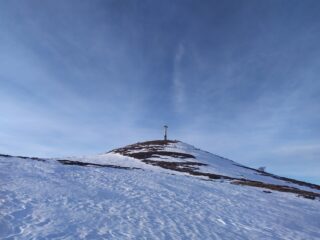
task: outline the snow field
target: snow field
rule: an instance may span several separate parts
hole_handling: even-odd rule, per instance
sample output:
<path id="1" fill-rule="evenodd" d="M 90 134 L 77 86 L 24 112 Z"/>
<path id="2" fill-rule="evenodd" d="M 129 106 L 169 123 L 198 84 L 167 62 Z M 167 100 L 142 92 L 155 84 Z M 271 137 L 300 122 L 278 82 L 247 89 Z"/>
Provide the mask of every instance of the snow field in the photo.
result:
<path id="1" fill-rule="evenodd" d="M 71 166 L 62 165 L 56 162 L 43 162 L 1 157 L 0 162 L 0 239 L 7 239 L 296 239 L 320 239 L 320 202 L 297 197 L 293 194 L 282 193 L 278 192 L 264 193 L 261 189 L 257 188 L 233 185 L 227 182 L 215 181 L 205 181 L 189 176 L 173 175 L 148 169 L 144 170 L 129 170 L 106 168 Z"/>

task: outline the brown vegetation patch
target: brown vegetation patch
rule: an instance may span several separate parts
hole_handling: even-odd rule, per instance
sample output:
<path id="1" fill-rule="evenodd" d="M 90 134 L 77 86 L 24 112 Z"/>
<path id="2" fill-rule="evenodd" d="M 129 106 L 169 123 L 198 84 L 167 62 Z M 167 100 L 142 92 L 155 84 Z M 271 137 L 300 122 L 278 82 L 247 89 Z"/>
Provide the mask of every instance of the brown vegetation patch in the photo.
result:
<path id="1" fill-rule="evenodd" d="M 158 166 L 167 169 L 183 172 L 187 172 L 189 173 L 195 170 L 200 169 L 195 166 L 204 166 L 207 164 L 204 164 L 196 162 L 176 162 L 158 161 L 150 160 L 144 159 L 146 160 L 142 160 L 142 162 L 155 166 Z"/>
<path id="2" fill-rule="evenodd" d="M 238 181 L 234 181 L 231 183 L 238 185 L 244 185 L 249 186 L 263 188 L 278 191 L 283 192 L 287 192 L 294 193 L 305 198 L 312 199 L 320 198 L 320 194 L 308 191 L 298 189 L 293 187 L 278 185 L 270 184 L 257 181 L 245 180 L 236 180 Z"/>
<path id="3" fill-rule="evenodd" d="M 267 172 L 252 168 L 244 166 L 237 164 L 233 164 L 235 165 L 239 167 L 240 167 L 252 170 L 256 172 L 261 175 L 267 176 L 280 180 L 282 180 L 288 183 L 293 183 L 301 186 L 305 186 L 310 188 L 320 190 L 320 186 L 315 184 L 310 183 L 302 181 L 289 178 L 278 176 Z"/>
<path id="4" fill-rule="evenodd" d="M 171 143 L 176 143 L 179 141 L 173 140 L 154 140 L 152 141 L 148 141 L 140 143 L 140 142 L 120 148 L 112 150 L 111 152 L 122 154 L 122 155 L 132 157 L 137 159 L 144 160 L 149 159 L 153 157 L 170 157 L 182 159 L 191 158 L 196 159 L 193 155 L 185 153 L 166 151 L 164 151 L 165 146 Z"/>
<path id="5" fill-rule="evenodd" d="M 115 165 L 105 164 L 101 164 L 89 163 L 77 161 L 63 160 L 56 160 L 59 162 L 65 165 L 71 165 L 82 166 L 86 166 L 103 167 L 113 168 L 122 169 L 131 170 L 135 169 L 139 169 L 141 168 L 129 167 L 124 167 Z"/>
<path id="6" fill-rule="evenodd" d="M 123 155 L 131 157 L 142 160 L 154 157 L 158 157 L 160 156 L 177 158 L 181 159 L 192 158 L 194 159 L 195 158 L 193 155 L 189 154 L 176 152 L 162 151 L 149 151 L 145 152 L 137 152 L 129 153 L 131 152 L 122 153 Z"/>
<path id="7" fill-rule="evenodd" d="M 196 171 L 199 170 L 198 166 L 207 166 L 207 164 L 205 164 L 197 162 L 174 162 L 160 161 L 150 160 L 144 159 L 146 160 L 142 160 L 142 162 L 155 166 L 157 166 L 162 167 L 162 168 L 176 171 L 181 172 L 189 173 L 190 175 L 207 177 L 210 179 L 224 179 L 233 180 L 235 179 L 227 176 L 210 173 L 207 173 Z"/>
<path id="8" fill-rule="evenodd" d="M 165 146 L 169 145 L 171 143 L 176 143 L 179 141 L 173 140 L 154 140 L 152 141 L 140 142 L 126 146 L 122 148 L 115 149 L 109 152 L 112 152 L 119 153 L 124 155 L 130 153 L 128 152 L 137 151 L 147 151 L 145 150 L 152 151 L 159 151 L 163 150 Z"/>
<path id="9" fill-rule="evenodd" d="M 0 157 L 14 158 L 27 159 L 32 160 L 39 161 L 43 162 L 47 160 L 35 157 L 31 157 L 19 156 L 15 156 L 3 154 L 0 154 Z"/>
<path id="10" fill-rule="evenodd" d="M 142 145 L 146 146 L 151 145 L 168 145 L 170 143 L 176 143 L 180 141 L 174 140 L 150 140 L 152 141 L 139 142 L 135 144 L 131 144 L 134 145 Z"/>

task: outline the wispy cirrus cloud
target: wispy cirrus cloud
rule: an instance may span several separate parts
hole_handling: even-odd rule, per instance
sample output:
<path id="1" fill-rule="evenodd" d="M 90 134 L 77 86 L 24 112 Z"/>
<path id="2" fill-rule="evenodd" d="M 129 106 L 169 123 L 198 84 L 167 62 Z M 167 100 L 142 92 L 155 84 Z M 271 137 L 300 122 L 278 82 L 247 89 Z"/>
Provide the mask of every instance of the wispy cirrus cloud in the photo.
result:
<path id="1" fill-rule="evenodd" d="M 172 80 L 173 86 L 173 92 L 174 106 L 175 110 L 179 113 L 182 113 L 185 109 L 185 102 L 186 98 L 185 85 L 182 73 L 181 64 L 182 61 L 185 53 L 185 48 L 183 44 L 184 43 L 180 43 L 177 48 L 174 56 L 173 67 L 173 76 Z"/>
<path id="2" fill-rule="evenodd" d="M 192 144 L 251 166 L 265 165 L 272 171 L 305 178 L 312 176 L 319 182 L 314 173 L 320 166 L 315 157 L 320 140 L 319 116 L 320 108 L 319 102 L 320 36 L 316 31 L 319 27 L 319 3 L 314 0 L 293 5 L 290 1 L 249 3 L 245 1 L 207 1 L 182 3 L 178 1 L 143 3 L 128 1 L 74 1 L 31 1 L 26 2 L 12 1 L 0 1 L 0 152 L 12 154 L 49 156 L 94 153 L 133 142 L 162 137 L 162 126 L 164 122 L 170 124 L 169 136 Z"/>

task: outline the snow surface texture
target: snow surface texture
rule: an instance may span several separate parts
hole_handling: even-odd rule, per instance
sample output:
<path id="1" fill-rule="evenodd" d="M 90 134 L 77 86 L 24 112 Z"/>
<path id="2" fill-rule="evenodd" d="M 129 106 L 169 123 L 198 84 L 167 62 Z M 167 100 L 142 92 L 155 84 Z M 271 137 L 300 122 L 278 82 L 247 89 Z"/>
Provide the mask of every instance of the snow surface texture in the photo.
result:
<path id="1" fill-rule="evenodd" d="M 0 162 L 0 239 L 296 239 L 320 239 L 320 201 L 303 198 L 291 193 L 274 191 L 267 193 L 261 188 L 235 185 L 223 180 L 210 181 L 181 172 L 175 172 L 145 163 L 137 159 L 111 152 L 91 157 L 69 158 L 69 160 L 114 165 L 133 168 L 141 168 L 131 170 L 106 167 L 64 165 L 55 160 L 43 161 L 2 156 Z M 233 162 L 199 150 L 181 142 L 168 145 L 165 150 L 193 154 L 197 159 L 182 159 L 185 161 L 202 161 L 211 165 L 201 167 L 203 171 L 219 171 L 225 175 L 246 175 L 255 178 L 267 177 L 249 173 L 250 169 L 238 167 Z M 183 161 L 178 158 L 162 157 L 166 161 Z"/>

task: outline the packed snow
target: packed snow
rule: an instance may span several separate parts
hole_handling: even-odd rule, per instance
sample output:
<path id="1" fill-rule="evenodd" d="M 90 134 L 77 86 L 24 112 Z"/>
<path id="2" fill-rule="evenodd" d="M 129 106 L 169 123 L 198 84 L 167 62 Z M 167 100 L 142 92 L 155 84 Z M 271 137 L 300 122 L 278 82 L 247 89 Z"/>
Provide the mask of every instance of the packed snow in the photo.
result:
<path id="1" fill-rule="evenodd" d="M 71 160 L 136 168 L 131 170 L 105 167 L 64 165 L 52 159 L 45 161 L 2 156 L 0 160 L 0 239 L 295 239 L 320 239 L 320 201 L 299 197 L 294 194 L 274 191 L 266 191 L 262 188 L 234 185 L 227 181 L 219 180 L 210 181 L 185 174 L 149 165 L 139 160 L 112 152 L 89 157 L 69 158 Z M 250 173 L 250 169 L 239 167 L 234 162 L 200 150 L 183 143 L 175 143 L 166 147 L 166 151 L 178 151 L 192 154 L 200 161 L 210 165 L 201 167 L 203 171 L 212 171 L 227 175 L 239 175 L 271 181 L 268 177 Z"/>

